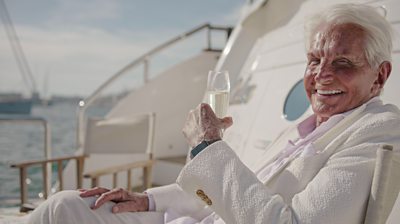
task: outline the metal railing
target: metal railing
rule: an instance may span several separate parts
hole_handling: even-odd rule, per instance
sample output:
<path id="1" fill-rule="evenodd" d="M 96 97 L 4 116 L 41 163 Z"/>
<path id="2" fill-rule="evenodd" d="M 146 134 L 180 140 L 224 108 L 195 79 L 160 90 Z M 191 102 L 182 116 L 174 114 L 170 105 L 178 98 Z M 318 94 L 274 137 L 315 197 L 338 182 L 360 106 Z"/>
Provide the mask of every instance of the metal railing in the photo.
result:
<path id="1" fill-rule="evenodd" d="M 52 155 L 51 140 L 51 131 L 49 123 L 44 118 L 19 115 L 12 115 L 6 116 L 0 115 L 0 123 L 11 123 L 32 124 L 39 124 L 43 126 L 44 130 L 44 155 L 45 159 L 51 159 Z M 45 195 L 49 195 L 50 193 L 51 180 L 51 176 L 48 176 L 46 180 L 45 179 L 46 186 L 44 186 L 45 192 L 42 193 Z M 46 171 L 50 173 L 51 169 L 50 165 L 48 165 Z M 26 181 L 21 179 L 20 181 Z"/>
<path id="2" fill-rule="evenodd" d="M 51 145 L 51 133 L 50 126 L 46 119 L 40 117 L 36 117 L 19 115 L 14 115 L 6 116 L 0 115 L 0 123 L 19 123 L 28 124 L 26 123 L 35 124 L 39 124 L 43 126 L 44 130 L 44 155 L 46 159 L 47 159 L 51 158 L 51 154 L 52 150 Z"/>
<path id="3" fill-rule="evenodd" d="M 207 30 L 207 46 L 206 50 L 213 50 L 211 40 L 211 31 L 215 30 L 220 31 L 226 31 L 226 39 L 228 39 L 231 33 L 233 28 L 231 27 L 214 26 L 207 23 L 194 28 L 189 31 L 182 34 L 160 45 L 149 51 L 124 67 L 112 76 L 100 86 L 89 96 L 83 100 L 79 102 L 77 126 L 77 148 L 83 148 L 84 138 L 83 134 L 85 119 L 85 115 L 86 111 L 91 104 L 97 99 L 104 90 L 130 70 L 135 68 L 143 64 L 143 79 L 145 85 L 149 80 L 149 69 L 151 57 L 165 49 L 171 46 L 180 41 L 184 40 L 192 35 L 204 30 Z"/>

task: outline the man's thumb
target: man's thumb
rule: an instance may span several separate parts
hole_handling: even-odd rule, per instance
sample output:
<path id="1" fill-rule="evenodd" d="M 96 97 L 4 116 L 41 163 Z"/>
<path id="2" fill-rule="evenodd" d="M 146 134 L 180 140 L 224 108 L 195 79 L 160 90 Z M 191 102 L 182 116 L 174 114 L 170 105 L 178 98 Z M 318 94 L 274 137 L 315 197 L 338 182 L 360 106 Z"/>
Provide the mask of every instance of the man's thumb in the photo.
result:
<path id="1" fill-rule="evenodd" d="M 222 127 L 220 128 L 226 129 L 230 127 L 233 123 L 232 117 L 225 117 L 221 119 L 220 118 L 221 124 Z"/>

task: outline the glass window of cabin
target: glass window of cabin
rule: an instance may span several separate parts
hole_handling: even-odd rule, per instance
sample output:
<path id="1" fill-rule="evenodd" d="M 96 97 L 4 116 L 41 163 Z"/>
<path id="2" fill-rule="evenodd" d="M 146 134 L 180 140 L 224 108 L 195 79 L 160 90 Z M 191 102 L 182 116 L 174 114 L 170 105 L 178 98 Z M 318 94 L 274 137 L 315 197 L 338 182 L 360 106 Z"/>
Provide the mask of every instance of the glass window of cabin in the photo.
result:
<path id="1" fill-rule="evenodd" d="M 299 80 L 291 89 L 288 94 L 286 98 L 283 110 L 284 117 L 289 121 L 293 121 L 299 118 L 308 108 L 310 104 L 307 98 L 306 93 L 304 89 L 303 80 Z"/>

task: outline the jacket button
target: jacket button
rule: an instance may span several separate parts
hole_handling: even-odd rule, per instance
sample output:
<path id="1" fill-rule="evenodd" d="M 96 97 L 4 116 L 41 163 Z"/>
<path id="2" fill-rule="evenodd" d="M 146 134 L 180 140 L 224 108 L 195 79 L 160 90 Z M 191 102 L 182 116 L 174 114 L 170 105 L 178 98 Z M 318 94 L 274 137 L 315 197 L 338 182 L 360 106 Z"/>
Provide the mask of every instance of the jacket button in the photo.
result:
<path id="1" fill-rule="evenodd" d="M 203 191 L 199 189 L 199 190 L 196 191 L 196 194 L 200 197 L 206 196 L 205 195 L 204 191 Z"/>
<path id="2" fill-rule="evenodd" d="M 212 204 L 212 202 L 204 192 L 204 191 L 199 189 L 199 190 L 196 191 L 196 195 L 208 205 L 211 206 Z"/>

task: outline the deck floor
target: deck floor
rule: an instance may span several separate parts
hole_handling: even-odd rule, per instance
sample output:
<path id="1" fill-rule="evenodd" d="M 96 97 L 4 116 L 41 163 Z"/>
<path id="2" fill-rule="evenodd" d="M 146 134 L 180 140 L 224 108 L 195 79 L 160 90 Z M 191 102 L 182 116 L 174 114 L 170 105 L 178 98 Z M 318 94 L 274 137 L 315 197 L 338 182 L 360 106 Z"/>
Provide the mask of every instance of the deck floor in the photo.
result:
<path id="1" fill-rule="evenodd" d="M 19 211 L 19 207 L 12 207 L 8 208 L 0 208 L 0 224 L 23 224 L 27 223 L 28 216 L 27 213 L 20 213 Z"/>

